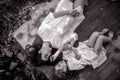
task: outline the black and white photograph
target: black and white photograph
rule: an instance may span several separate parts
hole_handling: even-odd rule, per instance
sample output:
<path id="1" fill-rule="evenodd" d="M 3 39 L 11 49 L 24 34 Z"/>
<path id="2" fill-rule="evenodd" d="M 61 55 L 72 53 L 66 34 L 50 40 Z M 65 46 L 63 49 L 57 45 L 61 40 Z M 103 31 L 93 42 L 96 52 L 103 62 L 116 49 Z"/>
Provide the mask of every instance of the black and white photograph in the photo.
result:
<path id="1" fill-rule="evenodd" d="M 0 0 L 0 80 L 120 80 L 120 0 Z"/>

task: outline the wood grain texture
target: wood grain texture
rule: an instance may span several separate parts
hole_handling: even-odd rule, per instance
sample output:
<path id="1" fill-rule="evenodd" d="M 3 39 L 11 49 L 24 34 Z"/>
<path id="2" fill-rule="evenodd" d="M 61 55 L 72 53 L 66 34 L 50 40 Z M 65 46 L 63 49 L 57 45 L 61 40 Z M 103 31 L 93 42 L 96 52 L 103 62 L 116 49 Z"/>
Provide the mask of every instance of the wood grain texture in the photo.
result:
<path id="1" fill-rule="evenodd" d="M 86 18 L 85 19 L 79 26 L 79 27 L 74 31 L 78 33 L 79 37 L 79 41 L 83 41 L 89 38 L 90 34 L 94 31 L 99 31 L 106 27 L 112 30 L 116 33 L 118 33 L 120 30 L 120 3 L 110 3 L 105 0 L 90 0 L 88 1 L 89 5 L 85 7 L 84 14 Z M 94 69 L 90 66 L 88 66 L 84 69 L 73 73 L 74 74 L 70 73 L 72 74 L 70 75 L 77 74 L 77 76 L 69 76 L 64 80 L 114 80 L 118 78 L 119 78 L 120 70 L 120 54 L 119 50 L 116 54 L 115 50 L 116 46 L 114 46 L 118 43 L 120 43 L 120 41 L 116 41 L 118 42 L 111 44 L 107 46 L 107 56 L 108 58 L 106 62 L 102 65 L 96 69 Z M 46 66 L 41 68 L 43 71 L 47 76 L 50 80 L 53 80 L 52 74 L 53 76 L 53 66 Z M 37 25 L 38 24 L 39 26 L 39 23 L 35 24 Z M 22 4 L 24 3 L 19 3 Z M 37 18 L 39 19 L 38 16 Z M 16 0 L 18 1 L 20 0 Z M 119 46 L 118 44 L 117 46 Z"/>

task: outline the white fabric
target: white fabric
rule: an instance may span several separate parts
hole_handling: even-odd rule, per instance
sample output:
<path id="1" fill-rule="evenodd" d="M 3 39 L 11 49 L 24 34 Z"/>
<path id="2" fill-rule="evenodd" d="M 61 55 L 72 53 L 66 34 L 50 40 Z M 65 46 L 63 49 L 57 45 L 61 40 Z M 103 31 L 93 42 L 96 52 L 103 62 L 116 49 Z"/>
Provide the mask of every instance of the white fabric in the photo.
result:
<path id="1" fill-rule="evenodd" d="M 75 49 L 79 52 L 77 53 L 81 55 L 81 59 L 79 60 L 75 59 L 75 53 L 74 55 L 73 51 L 63 51 L 63 59 L 68 61 L 67 62 L 67 63 L 69 70 L 78 70 L 82 69 L 87 65 L 91 65 L 94 67 L 92 68 L 97 68 L 98 67 L 105 62 L 107 58 L 106 55 L 106 51 L 103 47 L 100 54 L 101 55 L 97 55 L 94 51 L 93 53 L 93 48 L 89 48 L 86 44 L 87 41 L 83 42 L 79 42 L 79 46 Z"/>
<path id="2" fill-rule="evenodd" d="M 71 35 L 74 35 L 75 34 L 74 31 L 79 24 L 83 21 L 85 17 L 84 17 L 82 8 L 80 7 L 82 6 L 79 6 L 75 9 L 78 10 L 80 12 L 80 16 L 75 18 L 72 17 L 67 15 L 57 18 L 54 17 L 52 13 L 49 13 L 48 15 L 44 20 L 38 30 L 38 35 L 45 41 L 50 41 L 53 47 L 55 48 L 59 48 L 63 43 L 64 42 L 70 38 L 66 38 L 69 36 L 71 38 L 70 34 Z M 60 1 L 57 6 L 55 12 L 70 10 L 72 10 L 73 3 L 71 1 L 67 0 L 60 0 Z"/>

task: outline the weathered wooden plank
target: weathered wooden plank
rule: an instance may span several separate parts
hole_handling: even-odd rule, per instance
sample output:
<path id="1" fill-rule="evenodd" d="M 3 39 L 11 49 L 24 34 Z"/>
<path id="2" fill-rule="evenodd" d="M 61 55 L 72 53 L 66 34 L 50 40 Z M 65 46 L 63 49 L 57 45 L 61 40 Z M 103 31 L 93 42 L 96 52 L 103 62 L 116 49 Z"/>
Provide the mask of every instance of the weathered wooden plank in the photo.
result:
<path id="1" fill-rule="evenodd" d="M 118 67 L 118 64 L 112 63 L 107 66 L 106 67 L 100 74 L 99 77 L 100 75 L 101 80 L 105 80 L 114 70 Z"/>
<path id="2" fill-rule="evenodd" d="M 118 66 L 106 79 L 104 80 L 119 80 L 120 78 L 120 66 Z"/>
<path id="3" fill-rule="evenodd" d="M 78 32 L 79 37 L 79 41 L 83 41 L 89 38 L 90 34 L 94 31 L 96 30 L 99 31 L 103 29 L 105 27 L 109 28 L 116 32 L 120 30 L 120 26 L 119 28 L 120 22 L 120 16 L 119 18 L 120 11 L 119 7 L 120 3 L 109 3 L 105 1 L 107 0 L 89 0 L 89 7 L 88 5 L 85 9 L 85 13 L 84 11 L 86 18 L 83 22 L 76 30 L 77 34 Z M 113 47 L 109 47 L 107 50 L 107 54 L 108 60 L 102 65 L 98 68 L 94 70 L 94 69 L 90 67 L 91 66 L 85 68 L 82 72 L 80 72 L 78 79 L 73 79 L 75 78 L 69 79 L 67 80 L 105 80 L 109 79 L 107 80 L 112 80 L 116 78 L 117 77 L 119 72 L 116 72 L 117 67 L 118 69 L 120 59 L 120 55 L 115 53 L 113 49 L 115 48 Z M 52 76 L 53 72 L 52 71 L 53 67 L 44 67 L 40 69 L 44 70 L 43 71 L 47 76 L 48 77 L 52 80 L 53 79 Z M 36 25 L 39 25 L 39 21 L 38 24 L 36 20 Z M 34 19 L 39 19 L 38 17 L 39 15 Z M 111 79 L 108 77 L 113 76 L 112 79 Z M 115 59 L 116 61 L 112 60 Z"/>

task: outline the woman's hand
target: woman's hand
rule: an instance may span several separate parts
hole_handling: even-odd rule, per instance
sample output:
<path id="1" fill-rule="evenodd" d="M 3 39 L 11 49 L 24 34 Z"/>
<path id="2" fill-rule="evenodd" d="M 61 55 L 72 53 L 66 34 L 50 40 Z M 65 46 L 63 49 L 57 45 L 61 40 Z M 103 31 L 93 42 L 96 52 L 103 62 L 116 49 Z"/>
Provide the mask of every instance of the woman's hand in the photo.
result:
<path id="1" fill-rule="evenodd" d="M 76 10 L 72 10 L 71 12 L 70 10 L 70 15 L 74 17 L 77 17 L 81 14 Z"/>
<path id="2" fill-rule="evenodd" d="M 55 12 L 55 8 L 53 7 L 52 7 L 48 10 L 51 12 Z"/>

